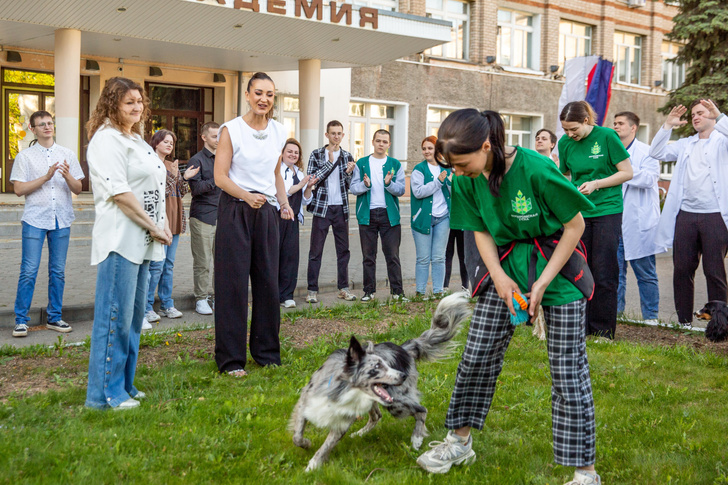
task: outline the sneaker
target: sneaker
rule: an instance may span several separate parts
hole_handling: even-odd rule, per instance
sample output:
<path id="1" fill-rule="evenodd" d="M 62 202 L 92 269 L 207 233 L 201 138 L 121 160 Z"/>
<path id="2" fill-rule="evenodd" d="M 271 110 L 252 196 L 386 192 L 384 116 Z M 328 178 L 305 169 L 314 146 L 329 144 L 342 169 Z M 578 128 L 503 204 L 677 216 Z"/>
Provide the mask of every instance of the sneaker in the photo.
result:
<path id="1" fill-rule="evenodd" d="M 195 310 L 198 314 L 205 315 L 209 315 L 213 314 L 213 311 L 209 304 L 207 299 L 201 299 L 196 302 Z"/>
<path id="2" fill-rule="evenodd" d="M 138 391 L 136 395 L 135 394 L 134 399 L 139 400 L 144 399 L 146 398 L 146 394 L 142 391 Z"/>
<path id="3" fill-rule="evenodd" d="M 280 304 L 282 308 L 296 308 L 296 303 L 294 300 L 290 299 Z"/>
<path id="4" fill-rule="evenodd" d="M 28 327 L 26 324 L 16 324 L 12 333 L 13 337 L 27 337 Z"/>
<path id="5" fill-rule="evenodd" d="M 214 312 L 215 306 L 215 300 L 214 296 L 209 296 L 205 299 L 208 301 L 209 305 Z"/>
<path id="6" fill-rule="evenodd" d="M 421 300 L 422 301 L 427 301 L 430 299 L 426 294 L 422 293 L 416 292 L 415 297 L 416 298 Z"/>
<path id="7" fill-rule="evenodd" d="M 365 293 L 363 297 L 361 299 L 362 302 L 368 302 L 374 299 L 374 293 Z"/>
<path id="8" fill-rule="evenodd" d="M 180 311 L 173 307 L 172 307 L 168 309 L 160 309 L 160 313 L 164 316 L 171 319 L 179 318 L 183 316 L 183 315 Z"/>
<path id="9" fill-rule="evenodd" d="M 160 317 L 157 313 L 152 310 L 151 310 L 147 312 L 146 311 L 145 317 L 148 322 L 158 322 L 160 321 Z"/>
<path id="10" fill-rule="evenodd" d="M 393 300 L 405 303 L 411 301 L 403 294 L 393 294 L 392 297 Z"/>
<path id="11" fill-rule="evenodd" d="M 145 318 L 144 317 L 141 329 L 142 331 L 146 330 L 150 330 L 154 328 L 153 327 L 149 321 Z"/>
<path id="12" fill-rule="evenodd" d="M 306 303 L 318 303 L 317 295 L 317 291 L 308 291 L 308 293 L 306 299 Z"/>
<path id="13" fill-rule="evenodd" d="M 338 298 L 347 301 L 356 301 L 356 296 L 351 293 L 348 289 L 349 288 L 344 288 L 339 290 L 338 294 Z"/>
<path id="14" fill-rule="evenodd" d="M 658 326 L 659 324 L 659 320 L 657 319 L 646 319 L 648 320 L 644 320 L 644 323 L 648 325 L 654 326 Z"/>
<path id="15" fill-rule="evenodd" d="M 47 322 L 46 328 L 62 333 L 68 333 L 72 331 L 72 327 L 62 320 L 59 320 L 55 322 Z"/>
<path id="16" fill-rule="evenodd" d="M 114 408 L 113 407 L 114 411 L 121 411 L 135 408 L 140 406 L 140 402 L 132 398 L 129 399 L 123 402 L 118 406 Z"/>
<path id="17" fill-rule="evenodd" d="M 431 473 L 447 473 L 450 469 L 452 465 L 470 464 L 475 461 L 476 456 L 472 448 L 472 435 L 470 435 L 464 444 L 459 438 L 451 429 L 447 435 L 444 441 L 433 441 L 428 444 L 432 449 L 419 456 L 417 462 L 422 468 Z"/>
<path id="18" fill-rule="evenodd" d="M 599 475 L 594 472 L 586 472 L 578 470 L 575 470 L 574 478 L 570 481 L 563 485 L 601 485 L 601 479 Z"/>

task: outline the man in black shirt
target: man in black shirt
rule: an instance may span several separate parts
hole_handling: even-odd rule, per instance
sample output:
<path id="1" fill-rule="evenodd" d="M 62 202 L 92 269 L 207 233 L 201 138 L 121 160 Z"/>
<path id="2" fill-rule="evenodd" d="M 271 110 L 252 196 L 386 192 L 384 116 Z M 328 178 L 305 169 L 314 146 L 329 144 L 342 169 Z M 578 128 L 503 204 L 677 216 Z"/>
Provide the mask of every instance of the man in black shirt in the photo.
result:
<path id="1" fill-rule="evenodd" d="M 191 247 L 193 259 L 193 270 L 194 292 L 196 303 L 196 312 L 203 315 L 209 315 L 213 313 L 210 303 L 211 298 L 214 307 L 214 291 L 212 287 L 213 278 L 214 246 L 218 203 L 221 191 L 214 183 L 214 160 L 218 142 L 219 123 L 207 122 L 202 126 L 201 137 L 204 143 L 203 149 L 192 157 L 188 163 L 188 168 L 200 167 L 199 172 L 187 179 L 192 195 L 189 223 L 191 238 Z"/>

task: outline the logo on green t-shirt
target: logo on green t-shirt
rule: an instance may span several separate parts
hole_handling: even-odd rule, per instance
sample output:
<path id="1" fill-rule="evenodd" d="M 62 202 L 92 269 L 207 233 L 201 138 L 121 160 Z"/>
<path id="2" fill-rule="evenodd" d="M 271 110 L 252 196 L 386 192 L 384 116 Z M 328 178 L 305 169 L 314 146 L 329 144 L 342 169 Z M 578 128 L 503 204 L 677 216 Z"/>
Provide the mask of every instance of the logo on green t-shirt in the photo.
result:
<path id="1" fill-rule="evenodd" d="M 596 141 L 594 145 L 591 149 L 591 153 L 594 155 L 596 155 L 600 153 L 601 152 L 601 148 L 599 144 Z"/>
<path id="2" fill-rule="evenodd" d="M 512 210 L 518 214 L 523 215 L 529 212 L 532 208 L 531 198 L 527 199 L 519 189 L 516 195 L 515 199 L 511 201 L 512 205 Z"/>

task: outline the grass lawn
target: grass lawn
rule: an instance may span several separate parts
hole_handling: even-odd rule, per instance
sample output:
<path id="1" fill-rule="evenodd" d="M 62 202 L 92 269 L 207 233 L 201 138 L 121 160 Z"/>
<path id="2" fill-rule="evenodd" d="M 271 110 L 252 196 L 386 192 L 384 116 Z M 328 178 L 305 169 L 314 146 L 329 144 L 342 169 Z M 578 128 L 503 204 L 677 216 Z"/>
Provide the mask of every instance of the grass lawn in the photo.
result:
<path id="1" fill-rule="evenodd" d="M 408 443 L 414 420 L 397 421 L 387 414 L 374 430 L 362 438 L 345 437 L 333 450 L 329 463 L 309 475 L 302 470 L 327 434 L 309 425 L 306 435 L 314 442 L 311 451 L 294 447 L 286 425 L 300 390 L 332 350 L 347 345 L 348 331 L 327 335 L 300 349 L 284 338 L 282 368 L 264 368 L 248 364 L 249 377 L 239 379 L 218 375 L 212 355 L 212 329 L 143 336 L 141 353 L 160 355 L 158 359 L 140 364 L 135 385 L 149 396 L 138 409 L 119 413 L 84 409 L 87 347 L 26 351 L 21 355 L 0 355 L 0 368 L 23 359 L 35 359 L 39 374 L 58 376 L 56 389 L 26 397 L 15 392 L 0 401 L 0 483 L 224 483 L 411 484 L 430 483 L 561 484 L 571 478 L 573 470 L 553 464 L 551 439 L 550 380 L 545 344 L 531 336 L 529 327 L 518 327 L 509 349 L 485 430 L 473 432 L 477 461 L 470 467 L 456 467 L 446 476 L 430 476 L 415 464 L 418 453 Z M 683 346 L 669 347 L 618 340 L 611 344 L 589 341 L 588 348 L 597 419 L 597 468 L 605 484 L 728 483 L 728 357 Z M 307 321 L 332 319 L 355 322 L 372 340 L 402 342 L 428 328 L 434 302 L 405 306 L 348 305 L 288 314 L 282 325 L 304 325 Z M 419 365 L 422 402 L 428 409 L 429 440 L 442 440 L 446 431 L 443 424 L 467 328 L 458 337 L 459 346 L 453 359 Z M 66 373 L 48 368 L 62 362 Z M 366 421 L 360 420 L 351 429 L 358 430 Z"/>

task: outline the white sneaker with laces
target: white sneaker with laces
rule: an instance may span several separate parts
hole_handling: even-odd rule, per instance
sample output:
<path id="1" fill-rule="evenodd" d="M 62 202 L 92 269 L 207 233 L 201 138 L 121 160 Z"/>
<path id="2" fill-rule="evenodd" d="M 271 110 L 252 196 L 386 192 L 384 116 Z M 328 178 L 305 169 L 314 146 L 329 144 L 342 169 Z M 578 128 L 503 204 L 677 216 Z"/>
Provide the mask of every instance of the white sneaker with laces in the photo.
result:
<path id="1" fill-rule="evenodd" d="M 338 295 L 337 295 L 339 299 L 342 299 L 346 301 L 354 301 L 358 298 L 350 292 L 348 288 L 343 288 L 339 290 Z"/>
<path id="2" fill-rule="evenodd" d="M 158 322 L 160 321 L 160 317 L 157 313 L 152 310 L 151 310 L 147 312 L 146 311 L 145 317 L 148 322 Z"/>
<path id="3" fill-rule="evenodd" d="M 308 293 L 306 299 L 306 303 L 318 303 L 317 295 L 317 291 L 308 291 Z"/>
<path id="4" fill-rule="evenodd" d="M 28 332 L 28 326 L 25 324 L 16 324 L 12 333 L 13 337 L 26 337 Z"/>
<path id="5" fill-rule="evenodd" d="M 290 299 L 282 303 L 281 302 L 281 307 L 286 308 L 296 308 L 296 303 L 294 300 Z"/>
<path id="6" fill-rule="evenodd" d="M 145 318 L 144 317 L 142 325 L 141 330 L 149 330 L 153 329 L 153 327 L 149 321 Z"/>
<path id="7" fill-rule="evenodd" d="M 123 402 L 113 409 L 115 411 L 121 411 L 135 408 L 140 406 L 140 402 L 132 398 L 129 399 Z"/>
<path id="8" fill-rule="evenodd" d="M 205 315 L 209 315 L 213 314 L 213 311 L 208 302 L 206 298 L 201 300 L 197 300 L 195 310 L 198 314 Z"/>
<path id="9" fill-rule="evenodd" d="M 428 444 L 432 449 L 422 454 L 416 461 L 422 468 L 431 473 L 447 473 L 453 465 L 470 464 L 475 461 L 476 456 L 472 448 L 472 435 L 469 435 L 467 441 L 463 443 L 461 439 L 450 429 L 444 441 L 433 441 Z"/>
<path id="10" fill-rule="evenodd" d="M 565 485 L 601 485 L 601 479 L 599 475 L 595 472 L 588 472 L 577 470 L 575 470 L 574 479 L 564 484 Z"/>
<path id="11" fill-rule="evenodd" d="M 166 309 L 160 309 L 160 313 L 168 318 L 173 319 L 182 317 L 183 315 L 180 311 L 173 307 Z"/>

